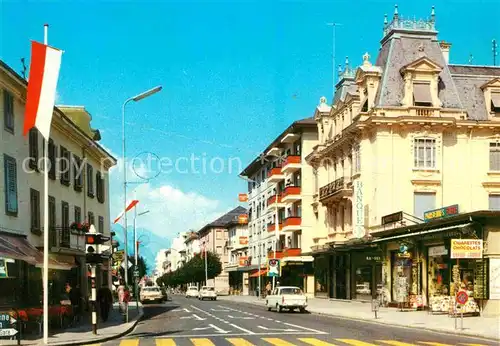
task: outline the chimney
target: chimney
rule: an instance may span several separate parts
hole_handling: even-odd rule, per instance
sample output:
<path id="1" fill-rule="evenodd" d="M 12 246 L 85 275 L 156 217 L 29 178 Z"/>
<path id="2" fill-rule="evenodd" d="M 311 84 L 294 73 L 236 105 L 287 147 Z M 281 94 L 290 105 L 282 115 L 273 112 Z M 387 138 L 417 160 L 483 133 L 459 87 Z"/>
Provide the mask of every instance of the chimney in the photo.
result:
<path id="1" fill-rule="evenodd" d="M 449 54 L 451 45 L 452 44 L 444 41 L 439 42 L 440 46 L 443 56 L 445 60 L 446 64 L 449 64 Z"/>

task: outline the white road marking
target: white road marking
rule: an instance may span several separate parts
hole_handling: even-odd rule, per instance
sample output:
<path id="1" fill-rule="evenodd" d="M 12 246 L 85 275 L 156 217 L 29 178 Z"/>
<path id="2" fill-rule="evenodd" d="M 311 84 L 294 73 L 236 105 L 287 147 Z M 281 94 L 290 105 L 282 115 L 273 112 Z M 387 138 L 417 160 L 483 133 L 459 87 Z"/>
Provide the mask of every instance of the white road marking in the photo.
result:
<path id="1" fill-rule="evenodd" d="M 229 325 L 242 331 L 245 332 L 250 335 L 254 335 L 255 333 L 251 331 L 244 328 L 243 328 L 231 323 L 229 323 Z"/>
<path id="2" fill-rule="evenodd" d="M 252 331 L 251 335 L 257 336 L 278 335 L 311 335 L 311 333 L 309 332 L 303 331 L 299 331 L 297 332 L 266 332 L 258 333 L 260 332 L 254 333 Z M 190 334 L 188 335 L 169 335 L 168 338 L 189 338 L 214 337 L 222 335 L 220 334 Z M 227 334 L 224 334 L 225 338 L 227 336 L 248 336 L 248 333 L 231 333 Z"/>
<path id="3" fill-rule="evenodd" d="M 209 316 L 217 319 L 224 322 L 226 321 L 218 317 L 197 307 L 192 305 L 191 307 Z M 255 333 L 251 331 L 236 325 L 232 323 L 226 323 L 229 325 L 246 333 L 250 335 L 256 334 Z"/>
<path id="4" fill-rule="evenodd" d="M 262 326 L 258 325 L 260 326 L 256 326 L 259 328 L 267 331 L 269 330 L 274 331 L 291 332 L 297 332 L 297 330 L 293 329 L 285 329 L 273 328 L 269 328 Z"/>
<path id="5" fill-rule="evenodd" d="M 209 327 L 201 327 L 193 328 L 193 330 L 201 330 L 214 329 L 219 333 L 226 334 L 230 332 L 228 331 L 226 331 L 212 324 L 209 324 Z"/>
<path id="6" fill-rule="evenodd" d="M 209 310 L 216 312 L 228 312 L 231 310 L 225 309 L 216 309 L 212 308 Z"/>
<path id="7" fill-rule="evenodd" d="M 172 312 L 179 312 L 186 311 L 184 312 L 190 313 L 190 311 L 188 309 L 184 308 L 180 308 L 172 310 Z"/>
<path id="8" fill-rule="evenodd" d="M 192 314 L 192 316 L 183 316 L 179 318 L 184 319 L 191 319 L 193 318 L 201 321 L 206 320 L 206 318 L 202 318 L 195 314 Z"/>
<path id="9" fill-rule="evenodd" d="M 302 329 L 305 330 L 310 331 L 321 334 L 328 334 L 328 333 L 321 331 L 305 327 L 304 327 L 297 325 L 285 322 L 280 322 L 282 323 L 289 326 Z"/>
<path id="10" fill-rule="evenodd" d="M 239 319 L 252 320 L 256 318 L 252 317 L 248 317 L 242 316 L 244 317 L 239 317 L 235 316 L 237 317 L 230 315 L 228 315 L 228 318 L 237 319 Z"/>

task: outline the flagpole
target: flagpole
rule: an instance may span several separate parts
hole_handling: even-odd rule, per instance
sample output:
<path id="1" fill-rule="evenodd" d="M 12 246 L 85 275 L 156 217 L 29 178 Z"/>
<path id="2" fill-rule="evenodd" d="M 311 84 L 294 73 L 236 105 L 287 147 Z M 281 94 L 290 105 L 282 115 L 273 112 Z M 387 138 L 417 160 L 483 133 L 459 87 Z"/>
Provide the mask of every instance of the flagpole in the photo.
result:
<path id="1" fill-rule="evenodd" d="M 48 158 L 48 148 L 49 138 L 45 138 L 44 143 L 44 191 L 43 202 L 44 208 L 43 239 L 44 243 L 43 270 L 43 338 L 44 344 L 48 345 L 48 327 L 49 323 L 48 304 L 48 270 L 49 248 L 49 241 L 48 198 L 48 173 L 49 169 Z M 48 24 L 44 24 L 44 44 L 48 46 Z"/>

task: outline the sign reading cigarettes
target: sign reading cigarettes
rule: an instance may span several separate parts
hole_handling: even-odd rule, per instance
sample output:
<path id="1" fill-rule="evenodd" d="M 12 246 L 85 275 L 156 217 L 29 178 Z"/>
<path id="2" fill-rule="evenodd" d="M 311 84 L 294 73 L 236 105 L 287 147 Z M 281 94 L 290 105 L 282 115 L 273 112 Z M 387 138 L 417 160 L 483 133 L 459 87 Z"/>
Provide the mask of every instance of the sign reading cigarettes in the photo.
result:
<path id="1" fill-rule="evenodd" d="M 483 241 L 479 239 L 451 239 L 451 259 L 481 259 L 483 252 Z"/>

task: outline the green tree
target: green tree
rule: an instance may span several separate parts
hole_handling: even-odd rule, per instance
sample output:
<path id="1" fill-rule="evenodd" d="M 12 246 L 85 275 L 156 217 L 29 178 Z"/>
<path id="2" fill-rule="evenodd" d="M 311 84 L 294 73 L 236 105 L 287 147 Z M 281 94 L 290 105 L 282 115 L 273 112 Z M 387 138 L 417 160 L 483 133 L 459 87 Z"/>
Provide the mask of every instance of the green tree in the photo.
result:
<path id="1" fill-rule="evenodd" d="M 205 281 L 205 258 L 203 253 L 194 257 L 182 267 L 176 271 L 164 274 L 159 280 L 163 285 L 173 287 L 190 283 L 197 283 Z M 211 252 L 207 252 L 207 272 L 208 280 L 217 277 L 222 271 L 222 265 L 218 255 Z"/>

